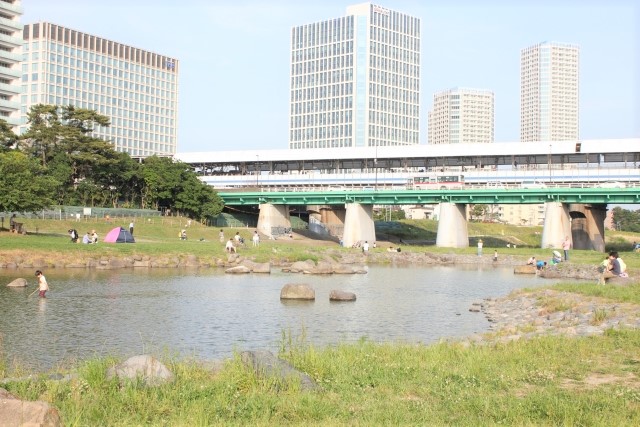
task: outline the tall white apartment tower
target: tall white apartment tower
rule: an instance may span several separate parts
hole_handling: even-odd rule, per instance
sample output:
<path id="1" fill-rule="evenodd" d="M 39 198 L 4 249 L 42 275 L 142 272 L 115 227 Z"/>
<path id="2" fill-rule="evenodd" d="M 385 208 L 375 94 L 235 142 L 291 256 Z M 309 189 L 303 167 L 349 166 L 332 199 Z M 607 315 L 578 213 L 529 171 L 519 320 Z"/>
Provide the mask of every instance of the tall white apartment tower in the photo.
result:
<path id="1" fill-rule="evenodd" d="M 20 80 L 21 74 L 20 67 L 20 63 L 22 59 L 22 33 L 23 27 L 20 22 L 20 18 L 23 12 L 20 0 L 0 0 L 0 117 L 17 130 L 20 118 L 20 101 L 21 85 Z"/>
<path id="2" fill-rule="evenodd" d="M 291 34 L 290 119 L 289 148 L 294 149 L 411 145 L 419 143 L 420 19 L 368 3 L 348 6 L 345 17 L 294 27 Z"/>
<path id="3" fill-rule="evenodd" d="M 494 95 L 493 91 L 464 88 L 454 88 L 434 94 L 433 106 L 428 115 L 428 144 L 467 143 L 494 143 Z"/>
<path id="4" fill-rule="evenodd" d="M 579 47 L 572 45 L 553 42 L 544 42 L 521 50 L 521 117 L 520 138 L 522 142 L 539 141 L 552 141 L 575 140 L 579 139 Z"/>
<path id="5" fill-rule="evenodd" d="M 24 26 L 23 38 L 22 109 L 20 133 L 24 132 L 27 126 L 27 113 L 33 104 L 67 105 L 94 110 L 110 119 L 110 127 L 96 127 L 92 135 L 112 142 L 116 151 L 129 153 L 132 157 L 145 157 L 153 155 L 167 156 L 174 155 L 177 150 L 178 83 L 179 63 L 176 59 L 50 23 L 42 22 Z"/>

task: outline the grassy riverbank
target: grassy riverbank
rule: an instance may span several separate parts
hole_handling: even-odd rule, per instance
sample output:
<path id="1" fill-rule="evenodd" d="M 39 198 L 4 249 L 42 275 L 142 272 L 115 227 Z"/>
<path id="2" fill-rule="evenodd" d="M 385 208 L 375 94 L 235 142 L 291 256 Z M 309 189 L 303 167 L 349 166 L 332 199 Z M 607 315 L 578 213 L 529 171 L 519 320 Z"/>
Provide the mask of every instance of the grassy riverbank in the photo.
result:
<path id="1" fill-rule="evenodd" d="M 203 259 L 214 257 L 225 257 L 224 244 L 219 242 L 219 228 L 207 227 L 195 222 L 188 227 L 186 218 L 155 217 L 136 220 L 134 234 L 136 244 L 103 244 L 93 245 L 71 244 L 67 235 L 67 229 L 76 228 L 82 236 L 86 231 L 96 230 L 101 239 L 115 226 L 127 227 L 131 219 L 105 221 L 95 219 L 84 221 L 21 219 L 29 233 L 25 236 L 4 232 L 0 233 L 0 263 L 17 257 L 26 261 L 38 259 L 49 261 L 55 258 L 81 259 L 86 257 L 161 256 L 179 256 L 194 255 Z M 373 252 L 385 252 L 388 246 L 401 246 L 404 251 L 443 254 L 475 254 L 477 239 L 483 239 L 485 256 L 492 257 L 494 248 L 498 250 L 500 258 L 507 255 L 526 259 L 532 255 L 540 259 L 549 259 L 552 251 L 539 249 L 542 227 L 522 227 L 499 224 L 468 223 L 470 247 L 456 249 L 436 247 L 434 243 L 437 229 L 437 222 L 428 220 L 404 220 L 399 222 L 377 224 L 378 246 Z M 252 258 L 258 262 L 281 260 L 292 261 L 308 259 L 317 260 L 329 251 L 352 252 L 356 249 L 339 247 L 335 241 L 311 239 L 302 234 L 294 233 L 294 239 L 263 240 L 258 248 L 251 247 L 252 228 L 223 228 L 227 240 L 238 232 L 245 238 L 246 245 L 238 249 L 239 254 Z M 607 230 L 606 239 L 607 250 L 621 251 L 629 268 L 640 269 L 640 254 L 631 252 L 631 242 L 640 240 L 640 235 Z M 578 264 L 599 264 L 605 256 L 598 252 L 571 250 L 571 262 Z M 187 229 L 188 240 L 182 241 L 177 238 L 180 229 Z M 507 243 L 517 248 L 507 248 Z"/>
<path id="2" fill-rule="evenodd" d="M 289 360 L 296 368 L 309 374 L 321 387 L 319 391 L 301 392 L 297 383 L 258 377 L 237 359 L 227 362 L 222 370 L 214 372 L 195 362 L 164 359 L 177 377 L 173 383 L 150 389 L 134 382 L 122 385 L 106 379 L 105 370 L 115 362 L 110 359 L 91 360 L 78 366 L 79 377 L 67 383 L 42 379 L 7 384 L 7 389 L 25 399 L 46 401 L 58 408 L 66 426 L 103 425 L 170 425 L 174 426 L 211 425 L 573 425 L 631 426 L 640 424 L 640 331 L 609 331 L 605 336 L 577 339 L 549 337 L 497 345 L 466 347 L 460 344 L 444 343 L 428 346 L 401 344 L 375 344 L 370 342 L 320 349 L 300 344 L 284 344 L 281 357 Z"/>

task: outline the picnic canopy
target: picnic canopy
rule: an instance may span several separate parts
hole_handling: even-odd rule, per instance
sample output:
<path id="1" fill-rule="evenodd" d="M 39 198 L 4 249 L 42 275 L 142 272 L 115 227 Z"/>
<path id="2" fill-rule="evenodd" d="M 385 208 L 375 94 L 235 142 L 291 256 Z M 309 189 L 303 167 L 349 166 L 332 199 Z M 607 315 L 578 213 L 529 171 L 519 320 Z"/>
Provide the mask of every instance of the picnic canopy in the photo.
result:
<path id="1" fill-rule="evenodd" d="M 128 230 L 121 227 L 116 227 L 111 230 L 104 238 L 104 242 L 111 243 L 135 243 L 134 238 Z"/>

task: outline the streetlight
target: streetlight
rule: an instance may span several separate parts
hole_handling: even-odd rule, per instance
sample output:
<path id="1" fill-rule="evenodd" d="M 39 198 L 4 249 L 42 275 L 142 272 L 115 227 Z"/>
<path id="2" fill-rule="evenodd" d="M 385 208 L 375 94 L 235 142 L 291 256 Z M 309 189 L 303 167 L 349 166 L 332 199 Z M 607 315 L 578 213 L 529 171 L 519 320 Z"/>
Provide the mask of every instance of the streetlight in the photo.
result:
<path id="1" fill-rule="evenodd" d="M 378 173 L 377 162 L 377 148 L 378 144 L 376 140 L 375 145 L 375 156 L 374 160 L 375 178 L 375 191 L 377 191 L 377 183 L 378 179 L 377 177 Z"/>

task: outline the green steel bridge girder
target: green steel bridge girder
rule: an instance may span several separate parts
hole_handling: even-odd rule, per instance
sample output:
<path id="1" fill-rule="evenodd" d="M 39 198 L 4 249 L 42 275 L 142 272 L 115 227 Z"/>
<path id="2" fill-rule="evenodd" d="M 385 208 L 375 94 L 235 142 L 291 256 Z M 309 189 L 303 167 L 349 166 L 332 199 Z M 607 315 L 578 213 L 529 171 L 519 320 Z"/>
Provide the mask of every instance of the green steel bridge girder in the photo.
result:
<path id="1" fill-rule="evenodd" d="M 242 206 L 263 204 L 286 205 L 342 205 L 350 203 L 381 205 L 413 205 L 447 203 L 472 204 L 540 204 L 550 202 L 590 204 L 640 204 L 640 188 L 562 188 L 489 190 L 485 189 L 441 190 L 392 190 L 316 191 L 294 192 L 218 192 L 225 205 Z"/>

